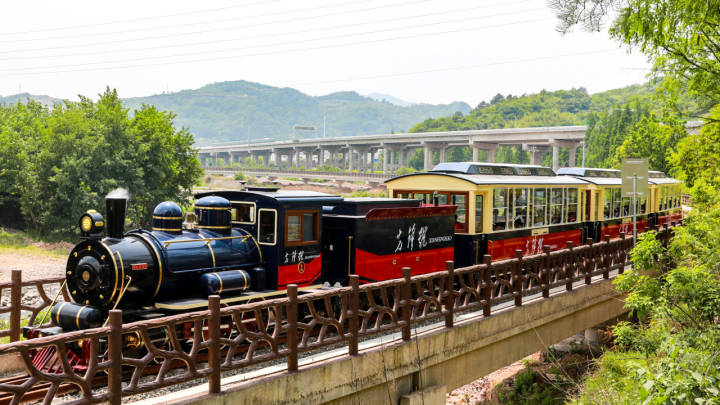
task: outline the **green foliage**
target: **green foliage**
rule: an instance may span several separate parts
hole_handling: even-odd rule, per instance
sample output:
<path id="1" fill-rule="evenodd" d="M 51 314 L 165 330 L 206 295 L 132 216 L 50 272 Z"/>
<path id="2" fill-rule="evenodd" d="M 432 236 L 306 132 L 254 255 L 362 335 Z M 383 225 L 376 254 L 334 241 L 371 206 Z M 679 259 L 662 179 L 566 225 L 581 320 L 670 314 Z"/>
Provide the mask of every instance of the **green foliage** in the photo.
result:
<path id="1" fill-rule="evenodd" d="M 720 207 L 714 205 L 692 210 L 686 219 L 686 226 L 675 229 L 675 236 L 665 248 L 652 232 L 641 238 L 631 257 L 635 269 L 618 277 L 615 283 L 618 290 L 627 294 L 626 305 L 639 317 L 640 323 L 621 322 L 615 327 L 614 332 L 618 351 L 605 354 L 598 373 L 586 381 L 584 390 L 575 401 L 579 403 L 717 404 L 720 391 L 720 327 L 720 256 Z M 630 354 L 641 355 L 646 361 L 625 361 L 622 357 L 631 358 Z M 709 186 L 705 185 L 702 191 L 706 193 Z"/>
<path id="2" fill-rule="evenodd" d="M 648 157 L 650 170 L 659 170 L 669 174 L 671 168 L 670 161 L 672 153 L 674 152 L 679 141 L 687 135 L 684 125 L 672 116 L 667 115 L 663 118 L 662 122 L 656 118 L 654 114 L 649 114 L 635 124 L 621 145 L 615 151 L 612 163 L 613 167 L 619 168 L 623 159 L 630 157 Z"/>
<path id="3" fill-rule="evenodd" d="M 239 172 L 234 176 L 234 180 L 242 181 L 246 179 L 246 176 L 241 172 Z"/>
<path id="4" fill-rule="evenodd" d="M 691 135 L 683 139 L 678 143 L 676 152 L 671 156 L 670 161 L 677 169 L 677 175 L 691 187 L 701 180 L 716 189 L 720 188 L 720 120 L 720 107 L 715 107 L 709 117 L 713 121 L 703 126 L 697 134 Z"/>
<path id="5" fill-rule="evenodd" d="M 417 170 L 411 167 L 401 167 L 395 171 L 395 175 L 402 175 L 415 173 L 418 171 Z"/>
<path id="6" fill-rule="evenodd" d="M 410 132 L 421 132 L 562 125 L 587 125 L 586 167 L 607 167 L 618 166 L 622 158 L 647 154 L 651 155 L 651 169 L 668 171 L 668 157 L 664 151 L 673 148 L 685 133 L 682 123 L 664 112 L 664 94 L 659 93 L 659 85 L 655 82 L 642 84 L 590 95 L 583 88 L 550 92 L 544 90 L 539 93 L 516 97 L 496 95 L 490 103 L 482 102 L 467 115 L 460 114 L 427 120 L 412 127 Z M 529 163 L 529 155 L 518 146 L 501 146 L 495 153 L 495 162 Z M 469 161 L 473 153 L 469 147 L 451 148 L 448 157 L 448 161 Z M 423 168 L 423 153 L 420 148 L 410 159 L 409 165 L 419 170 Z M 565 149 L 561 149 L 560 164 L 567 166 L 569 155 Z M 543 165 L 551 165 L 551 157 L 548 153 L 543 161 Z M 689 100 L 678 98 L 681 106 L 692 104 Z M 480 161 L 486 158 L 485 152 L 481 151 Z M 582 158 L 580 149 L 577 156 L 578 162 Z"/>
<path id="7" fill-rule="evenodd" d="M 550 405 L 555 404 L 562 400 L 563 396 L 556 386 L 550 385 L 543 381 L 539 375 L 526 364 L 525 370 L 516 376 L 511 386 L 505 386 L 503 385 L 496 387 L 499 402 L 503 404 L 531 404 Z"/>
<path id="8" fill-rule="evenodd" d="M 156 204 L 165 200 L 186 201 L 201 172 L 193 147 L 193 136 L 186 129 L 176 130 L 173 124 L 174 115 L 145 105 L 134 111 L 131 119 L 114 90 L 107 89 L 96 103 L 85 97 L 80 97 L 80 102 L 57 105 L 51 111 L 33 102 L 0 107 L 0 137 L 10 142 L 0 142 L 0 182 L 7 182 L 0 196 L 0 203 L 5 213 L 21 220 L 18 227 L 26 227 L 41 235 L 75 233 L 77 217 L 90 208 L 103 209 L 104 196 L 115 188 L 126 187 L 132 196 L 127 215 L 137 226 L 147 223 Z"/>

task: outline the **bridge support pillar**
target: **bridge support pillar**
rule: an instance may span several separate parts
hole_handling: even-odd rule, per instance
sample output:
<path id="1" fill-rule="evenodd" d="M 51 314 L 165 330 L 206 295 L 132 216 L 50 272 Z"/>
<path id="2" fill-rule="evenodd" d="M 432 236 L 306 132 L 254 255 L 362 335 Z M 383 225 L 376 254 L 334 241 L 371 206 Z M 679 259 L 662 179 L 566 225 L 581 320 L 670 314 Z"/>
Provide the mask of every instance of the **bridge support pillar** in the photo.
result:
<path id="1" fill-rule="evenodd" d="M 388 173 L 388 162 L 389 158 L 388 154 L 390 153 L 390 149 L 388 148 L 384 148 L 382 152 L 383 154 L 383 162 L 382 169 L 383 173 Z"/>
<path id="2" fill-rule="evenodd" d="M 432 148 L 425 144 L 424 149 L 424 170 L 430 170 L 432 167 L 432 160 L 433 152 Z"/>
<path id="3" fill-rule="evenodd" d="M 345 154 L 346 155 L 346 159 L 348 162 L 348 169 L 350 173 L 352 173 L 354 169 L 354 152 L 352 148 L 348 148 Z"/>
<path id="4" fill-rule="evenodd" d="M 448 146 L 446 145 L 442 145 L 438 147 L 439 151 L 439 163 L 443 163 L 447 161 L 447 154 Z"/>
<path id="5" fill-rule="evenodd" d="M 568 163 L 569 167 L 575 167 L 576 165 L 576 154 L 577 148 L 580 146 L 577 144 L 569 147 L 569 161 Z"/>
<path id="6" fill-rule="evenodd" d="M 498 145 L 496 144 L 491 146 L 488 149 L 488 162 L 490 163 L 494 163 L 495 161 L 495 153 L 498 147 Z"/>
<path id="7" fill-rule="evenodd" d="M 487 162 L 491 163 L 495 163 L 495 153 L 500 144 L 493 143 L 484 143 L 472 142 L 471 145 L 473 153 L 473 159 L 472 157 L 473 162 L 479 162 L 479 149 L 487 150 L 488 154 Z"/>
<path id="8" fill-rule="evenodd" d="M 552 169 L 556 172 L 559 168 L 559 150 L 560 146 L 557 142 L 553 142 L 551 143 L 552 147 Z"/>

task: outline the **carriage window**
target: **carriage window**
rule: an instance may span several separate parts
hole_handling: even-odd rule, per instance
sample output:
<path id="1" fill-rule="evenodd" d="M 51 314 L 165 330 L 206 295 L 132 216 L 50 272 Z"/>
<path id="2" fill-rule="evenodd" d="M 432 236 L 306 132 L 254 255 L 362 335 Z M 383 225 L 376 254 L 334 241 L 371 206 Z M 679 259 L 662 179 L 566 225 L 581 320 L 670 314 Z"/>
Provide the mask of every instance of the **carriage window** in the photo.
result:
<path id="1" fill-rule="evenodd" d="M 643 198 L 638 200 L 639 207 L 638 211 L 641 215 L 642 214 L 646 213 L 647 205 L 647 198 Z"/>
<path id="2" fill-rule="evenodd" d="M 612 189 L 613 201 L 613 217 L 620 217 L 621 215 L 622 209 L 622 205 L 621 192 L 620 188 L 614 188 Z"/>
<path id="3" fill-rule="evenodd" d="M 438 200 L 438 205 L 447 205 L 448 203 L 448 195 L 446 194 L 437 194 Z M 434 204 L 434 200 L 430 202 Z"/>
<path id="4" fill-rule="evenodd" d="M 292 245 L 311 244 L 317 242 L 318 224 L 318 213 L 314 211 L 288 211 L 286 219 L 286 245 Z"/>
<path id="5" fill-rule="evenodd" d="M 457 219 L 455 229 L 456 231 L 467 232 L 466 221 L 466 208 L 467 204 L 465 195 L 453 194 L 451 197 L 451 204 L 457 205 L 456 216 L 457 214 Z"/>
<path id="6" fill-rule="evenodd" d="M 578 190 L 574 188 L 566 189 L 566 198 L 567 202 L 566 207 L 566 218 L 565 222 L 572 223 L 577 222 L 578 216 Z"/>
<path id="7" fill-rule="evenodd" d="M 533 207 L 532 209 L 533 215 L 532 226 L 541 226 L 546 224 L 546 214 L 547 194 L 547 190 L 543 188 L 535 188 L 533 196 Z"/>
<path id="8" fill-rule="evenodd" d="M 251 224 L 255 222 L 255 205 L 250 203 L 234 203 L 231 211 L 232 215 L 232 221 L 234 222 L 247 223 Z"/>
<path id="9" fill-rule="evenodd" d="M 515 189 L 513 199 L 514 197 L 514 204 L 513 225 L 515 229 L 523 228 L 527 227 L 528 222 L 527 219 L 527 207 L 529 200 L 529 193 L 528 189 Z"/>
<path id="10" fill-rule="evenodd" d="M 563 188 L 551 188 L 550 223 L 553 224 L 560 224 L 562 221 L 563 194 Z"/>
<path id="11" fill-rule="evenodd" d="M 287 225 L 287 241 L 292 242 L 301 241 L 302 237 L 301 231 L 302 227 L 301 228 L 302 221 L 300 215 L 294 215 L 288 216 Z"/>
<path id="12" fill-rule="evenodd" d="M 611 217 L 612 213 L 612 190 L 610 189 L 606 189 L 603 194 L 604 202 L 604 206 L 603 213 L 604 219 L 608 219 Z"/>
<path id="13" fill-rule="evenodd" d="M 258 239 L 260 244 L 275 244 L 276 240 L 276 223 L 276 212 L 274 211 L 265 210 L 261 209 L 259 213 Z"/>
<path id="14" fill-rule="evenodd" d="M 627 216 L 632 215 L 631 209 L 632 203 L 631 204 L 632 198 L 630 197 L 622 197 L 622 208 L 621 215 L 623 216 Z"/>
<path id="15" fill-rule="evenodd" d="M 432 195 L 428 193 L 415 193 L 413 197 L 414 199 L 418 199 L 422 200 L 423 203 L 427 204 L 431 204 L 433 203 L 432 199 Z"/>
<path id="16" fill-rule="evenodd" d="M 506 195 L 507 189 L 503 188 L 495 188 L 493 195 L 493 231 L 506 230 L 507 214 L 507 200 Z"/>
<path id="17" fill-rule="evenodd" d="M 475 213 L 476 226 L 475 231 L 477 233 L 483 233 L 483 195 L 479 194 L 477 196 L 476 194 Z"/>

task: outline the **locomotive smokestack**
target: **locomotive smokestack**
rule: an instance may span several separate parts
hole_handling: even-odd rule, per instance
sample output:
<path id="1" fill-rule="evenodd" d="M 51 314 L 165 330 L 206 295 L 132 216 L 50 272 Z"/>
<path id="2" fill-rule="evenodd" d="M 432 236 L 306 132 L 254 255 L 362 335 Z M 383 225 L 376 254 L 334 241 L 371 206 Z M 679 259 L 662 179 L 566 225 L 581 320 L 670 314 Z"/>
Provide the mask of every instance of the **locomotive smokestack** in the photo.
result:
<path id="1" fill-rule="evenodd" d="M 106 195 L 106 209 L 107 237 L 119 239 L 123 237 L 124 233 L 124 225 L 126 213 L 126 206 L 129 195 L 126 189 L 117 189 Z"/>

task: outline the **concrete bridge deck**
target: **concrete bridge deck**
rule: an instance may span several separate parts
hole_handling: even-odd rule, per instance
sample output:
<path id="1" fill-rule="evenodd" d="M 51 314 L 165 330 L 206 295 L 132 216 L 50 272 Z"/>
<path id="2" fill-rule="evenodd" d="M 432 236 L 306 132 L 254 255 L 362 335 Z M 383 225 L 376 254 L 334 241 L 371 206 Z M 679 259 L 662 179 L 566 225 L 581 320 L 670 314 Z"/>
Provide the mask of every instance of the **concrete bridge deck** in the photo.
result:
<path id="1" fill-rule="evenodd" d="M 623 297 L 611 286 L 615 271 L 608 280 L 596 275 L 588 286 L 582 281 L 575 282 L 572 292 L 560 287 L 552 289 L 549 298 L 543 299 L 540 294 L 526 297 L 523 306 L 515 307 L 512 301 L 493 306 L 493 316 L 485 317 L 476 312 L 456 315 L 454 328 L 445 328 L 443 322 L 413 328 L 411 341 L 403 341 L 399 332 L 381 336 L 361 342 L 359 356 L 348 356 L 345 348 L 316 353 L 300 359 L 300 371 L 287 373 L 285 363 L 224 378 L 221 394 L 209 395 L 206 383 L 162 398 L 156 398 L 136 404 L 164 403 L 169 404 L 359 404 L 397 404 L 403 395 L 428 389 L 436 391 L 440 387 L 444 404 L 444 392 L 457 388 L 528 355 L 584 330 L 626 313 Z"/>

